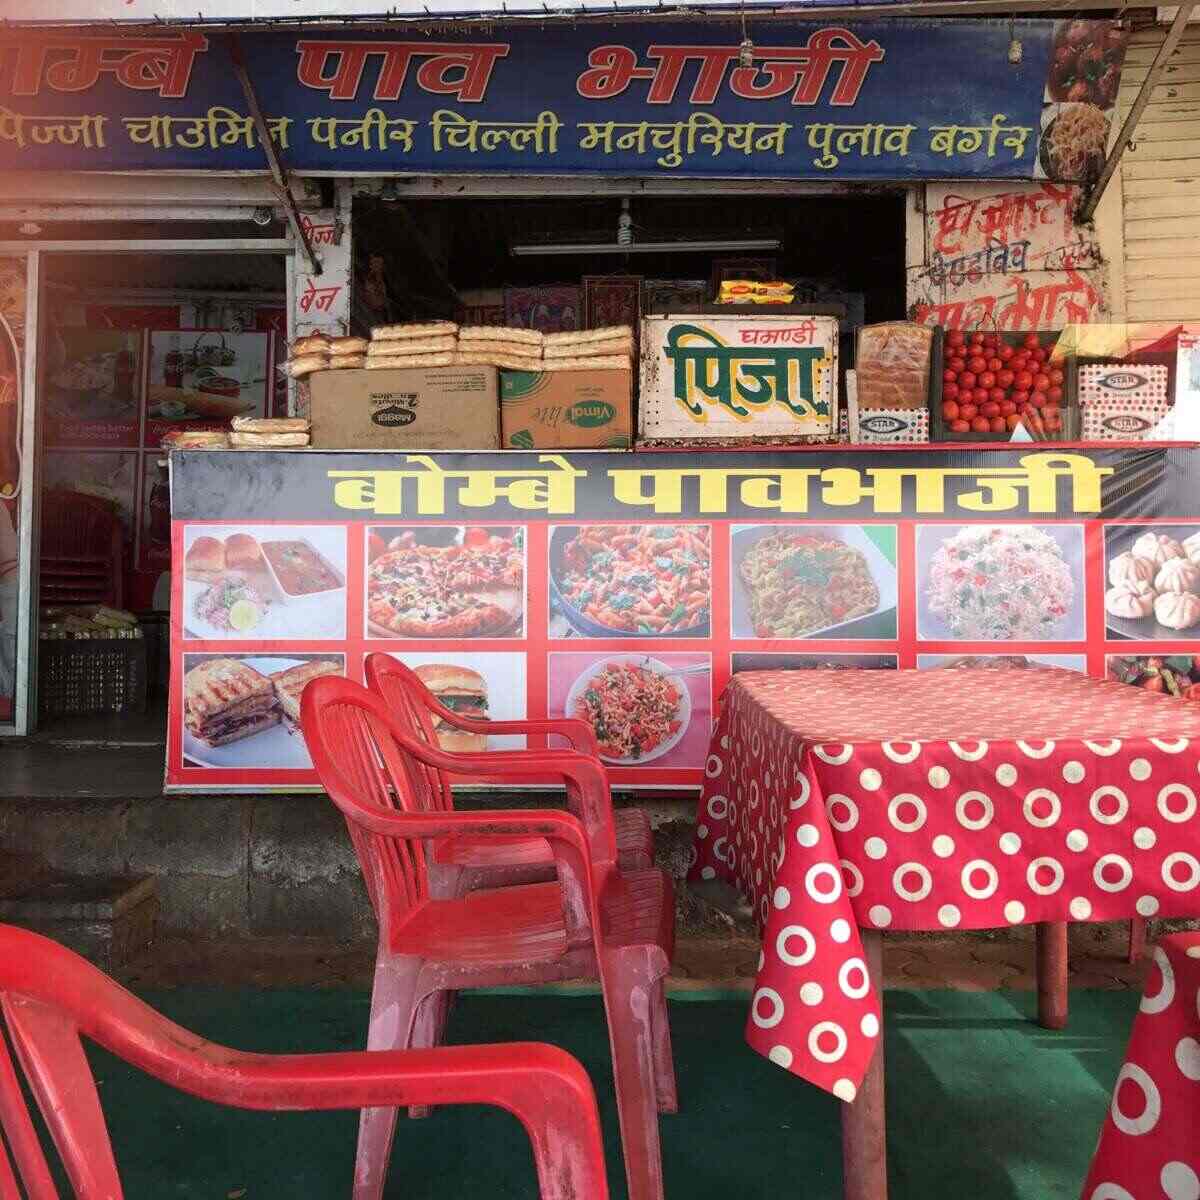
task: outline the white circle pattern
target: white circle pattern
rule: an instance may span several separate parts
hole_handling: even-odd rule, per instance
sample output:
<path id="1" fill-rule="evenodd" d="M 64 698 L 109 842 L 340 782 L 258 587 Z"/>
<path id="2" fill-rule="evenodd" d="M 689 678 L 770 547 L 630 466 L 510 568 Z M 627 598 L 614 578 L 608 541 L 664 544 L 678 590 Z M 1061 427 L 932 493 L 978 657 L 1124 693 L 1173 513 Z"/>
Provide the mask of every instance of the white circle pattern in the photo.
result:
<path id="1" fill-rule="evenodd" d="M 776 954 L 787 966 L 798 967 L 807 965 L 815 957 L 817 948 L 816 939 L 808 928 L 802 925 L 795 924 L 784 927 L 779 933 L 776 940 Z M 801 939 L 804 948 L 798 953 L 791 951 L 790 944 L 795 939 Z"/>
<path id="2" fill-rule="evenodd" d="M 903 793 L 893 797 L 888 803 L 888 820 L 893 827 L 904 833 L 913 833 L 919 831 L 927 821 L 928 811 L 924 801 L 919 796 L 909 793 Z M 901 814 L 901 809 L 915 808 L 915 815 L 906 821 Z"/>
<path id="3" fill-rule="evenodd" d="M 1124 819 L 1128 812 L 1129 802 L 1124 792 L 1115 787 L 1106 785 L 1098 788 L 1093 792 L 1089 802 L 1089 809 L 1094 819 L 1099 823 L 1110 826 L 1118 824 Z M 1115 813 L 1105 813 L 1100 806 L 1102 801 L 1108 797 L 1114 797 L 1117 801 L 1117 808 Z"/>
<path id="4" fill-rule="evenodd" d="M 1025 818 L 1029 824 L 1042 829 L 1049 828 L 1055 825 L 1061 816 L 1062 804 L 1056 793 L 1047 789 L 1040 788 L 1030 791 L 1026 796 L 1023 803 L 1023 811 Z M 1049 815 L 1039 817 L 1036 806 L 1042 801 L 1046 802 L 1050 805 Z"/>
<path id="5" fill-rule="evenodd" d="M 1192 891 L 1200 882 L 1200 864 L 1195 856 L 1185 852 L 1175 852 L 1167 856 L 1163 862 L 1161 872 L 1163 882 L 1172 890 L 1178 892 Z M 1189 874 L 1186 881 L 1179 881 L 1174 874 L 1174 868 L 1178 865 L 1184 865 L 1188 870 Z"/>
<path id="6" fill-rule="evenodd" d="M 994 805 L 991 799 L 984 793 L 977 791 L 969 791 L 962 794 L 956 802 L 955 810 L 956 818 L 963 827 L 973 832 L 977 832 L 987 827 L 991 822 L 994 816 Z M 975 805 L 982 805 L 983 815 L 978 817 L 973 817 L 968 814 L 968 808 Z"/>
<path id="7" fill-rule="evenodd" d="M 1188 822 L 1195 816 L 1197 809 L 1197 799 L 1193 790 L 1185 784 L 1169 784 L 1161 789 L 1157 798 L 1157 808 L 1164 820 L 1178 824 Z M 1174 796 L 1183 796 L 1185 803 L 1181 811 L 1172 808 L 1170 802 Z"/>
<path id="8" fill-rule="evenodd" d="M 1133 1136 L 1141 1136 L 1153 1129 L 1161 1115 L 1161 1098 L 1158 1088 L 1147 1072 L 1135 1064 L 1126 1063 L 1120 1071 L 1114 1091 L 1110 1111 L 1113 1122 L 1121 1132 Z M 1127 1080 L 1135 1084 L 1142 1092 L 1144 1100 L 1144 1109 L 1140 1116 L 1128 1117 L 1119 1107 L 1121 1083 Z"/>
<path id="9" fill-rule="evenodd" d="M 820 1063 L 829 1064 L 839 1061 L 845 1054 L 848 1044 L 846 1033 L 840 1025 L 831 1021 L 822 1021 L 813 1026 L 808 1037 L 808 1047 L 810 1055 Z M 831 1050 L 823 1050 L 820 1045 L 820 1040 L 827 1032 L 835 1036 L 835 1048 Z"/>
<path id="10" fill-rule="evenodd" d="M 922 864 L 910 861 L 899 866 L 893 874 L 893 887 L 898 896 L 911 903 L 915 903 L 925 900 L 932 890 L 932 876 L 928 869 Z M 909 874 L 915 874 L 921 881 L 920 886 L 914 889 L 906 886 L 903 881 Z"/>
<path id="11" fill-rule="evenodd" d="M 1155 946 L 1152 952 L 1153 961 L 1160 971 L 1162 981 L 1159 991 L 1151 995 L 1147 990 L 1140 1003 L 1140 1012 L 1153 1015 L 1164 1012 L 1173 1002 L 1175 995 L 1175 980 L 1173 968 L 1167 956 L 1161 947 Z"/>
<path id="12" fill-rule="evenodd" d="M 1065 877 L 1064 867 L 1055 859 L 1048 856 L 1043 856 L 1035 859 L 1030 862 L 1027 869 L 1027 881 L 1029 888 L 1039 896 L 1049 896 L 1058 892 L 1062 885 Z M 1039 875 L 1042 869 L 1047 869 L 1051 871 L 1053 878 L 1053 882 L 1046 884 L 1040 882 Z"/>
<path id="13" fill-rule="evenodd" d="M 964 865 L 961 872 L 961 885 L 964 892 L 974 900 L 986 900 L 992 898 L 999 886 L 999 874 L 995 866 L 983 859 L 974 859 Z M 972 882 L 973 875 L 981 872 L 986 876 L 987 881 L 981 888 Z"/>

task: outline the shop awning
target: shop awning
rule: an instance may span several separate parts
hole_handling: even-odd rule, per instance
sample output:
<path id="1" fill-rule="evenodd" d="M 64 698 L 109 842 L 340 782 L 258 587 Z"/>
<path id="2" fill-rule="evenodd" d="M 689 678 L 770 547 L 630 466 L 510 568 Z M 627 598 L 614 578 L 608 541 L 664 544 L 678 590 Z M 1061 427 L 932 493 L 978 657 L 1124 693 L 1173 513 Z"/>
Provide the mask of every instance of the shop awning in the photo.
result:
<path id="1" fill-rule="evenodd" d="M 864 16 L 874 12 L 894 14 L 1024 13 L 1074 8 L 1067 0 L 762 0 L 426 0 L 204 0 L 50 0 L 19 0 L 1 22 L 13 25 L 51 25 L 107 23 L 139 24 L 152 23 L 247 25 L 258 22 L 287 23 L 358 21 L 442 21 L 564 19 L 583 17 L 713 15 L 778 15 L 851 13 Z M 1094 10 L 1121 7 L 1113 3 L 1090 5 Z"/>

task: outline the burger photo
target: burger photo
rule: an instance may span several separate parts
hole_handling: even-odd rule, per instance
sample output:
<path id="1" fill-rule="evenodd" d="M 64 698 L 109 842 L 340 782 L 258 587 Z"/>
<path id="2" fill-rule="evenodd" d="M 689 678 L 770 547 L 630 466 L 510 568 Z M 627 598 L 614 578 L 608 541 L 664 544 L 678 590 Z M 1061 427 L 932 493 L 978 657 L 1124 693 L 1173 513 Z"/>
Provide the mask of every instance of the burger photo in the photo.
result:
<path id="1" fill-rule="evenodd" d="M 470 668 L 454 664 L 432 663 L 414 667 L 415 673 L 443 707 L 464 718 L 477 721 L 488 719 L 487 683 L 483 676 Z M 487 735 L 459 731 L 442 719 L 434 717 L 434 731 L 440 747 L 447 752 L 481 752 L 487 749 Z"/>

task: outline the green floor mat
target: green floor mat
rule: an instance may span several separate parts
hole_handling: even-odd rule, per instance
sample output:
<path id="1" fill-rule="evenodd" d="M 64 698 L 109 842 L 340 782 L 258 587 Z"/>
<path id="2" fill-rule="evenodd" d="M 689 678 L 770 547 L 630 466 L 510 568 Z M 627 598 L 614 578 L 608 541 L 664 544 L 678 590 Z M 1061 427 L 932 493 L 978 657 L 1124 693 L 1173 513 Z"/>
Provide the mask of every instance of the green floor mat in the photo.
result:
<path id="1" fill-rule="evenodd" d="M 1053 1035 L 1031 1024 L 1036 999 L 1031 993 L 888 992 L 887 996 L 888 1114 L 892 1200 L 965 1197 L 971 1200 L 1045 1200 L 1078 1197 L 1139 998 L 1128 992 L 1073 992 L 1069 1030 Z M 837 1200 L 841 1186 L 839 1103 L 749 1051 L 742 1038 L 745 997 L 673 1001 L 671 1012 L 682 1112 L 661 1120 L 667 1197 L 708 1200 Z M 257 1114 L 219 1108 L 179 1095 L 97 1052 L 94 1062 L 129 1200 L 175 1197 L 203 1200 L 332 1200 L 350 1195 L 357 1113 Z M 406 1200 L 527 1200 L 536 1194 L 529 1146 L 515 1118 L 488 1108 L 445 1108 L 423 1121 L 400 1120 L 387 1195 Z M 226 991 L 182 989 L 146 996 L 160 1010 L 200 1034 L 235 1047 L 268 1052 L 357 1048 L 364 1038 L 368 1009 L 364 994 L 345 991 Z M 602 1105 L 613 1199 L 625 1197 L 602 1009 L 597 997 L 479 995 L 462 997 L 452 1019 L 450 1039 L 458 1043 L 540 1039 L 562 1045 L 581 1059 L 593 1077 Z"/>

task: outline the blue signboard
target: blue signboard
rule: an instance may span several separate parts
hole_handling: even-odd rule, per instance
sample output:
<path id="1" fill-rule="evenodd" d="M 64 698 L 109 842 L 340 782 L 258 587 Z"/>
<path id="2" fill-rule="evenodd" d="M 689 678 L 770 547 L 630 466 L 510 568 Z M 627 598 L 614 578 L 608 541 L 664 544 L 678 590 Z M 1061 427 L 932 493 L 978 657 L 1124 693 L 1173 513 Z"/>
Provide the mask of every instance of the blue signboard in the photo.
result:
<path id="1" fill-rule="evenodd" d="M 730 24 L 701 23 L 495 29 L 491 33 L 425 38 L 399 27 L 393 32 L 328 31 L 242 35 L 248 69 L 287 166 L 309 172 L 595 174 L 816 179 L 1063 178 L 1102 155 L 1125 43 L 1108 22 L 936 20 L 838 24 L 772 23 L 747 47 Z M 89 29 L 0 33 L 0 167 L 94 170 L 263 169 L 265 157 L 222 38 L 195 29 L 132 35 Z"/>

